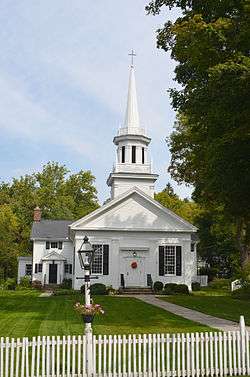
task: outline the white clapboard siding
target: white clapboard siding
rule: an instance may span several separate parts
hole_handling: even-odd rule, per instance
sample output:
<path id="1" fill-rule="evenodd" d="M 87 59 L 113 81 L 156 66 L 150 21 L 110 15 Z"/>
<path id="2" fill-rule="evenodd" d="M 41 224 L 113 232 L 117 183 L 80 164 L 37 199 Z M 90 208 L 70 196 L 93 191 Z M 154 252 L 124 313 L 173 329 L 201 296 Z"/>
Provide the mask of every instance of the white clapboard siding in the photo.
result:
<path id="1" fill-rule="evenodd" d="M 0 338 L 0 377 L 137 377 L 205 377 L 250 375 L 250 336 L 244 325 L 244 319 L 241 318 L 240 331 L 194 333 L 180 334 L 158 334 L 102 335 L 52 337 L 48 336 L 18 339 Z"/>

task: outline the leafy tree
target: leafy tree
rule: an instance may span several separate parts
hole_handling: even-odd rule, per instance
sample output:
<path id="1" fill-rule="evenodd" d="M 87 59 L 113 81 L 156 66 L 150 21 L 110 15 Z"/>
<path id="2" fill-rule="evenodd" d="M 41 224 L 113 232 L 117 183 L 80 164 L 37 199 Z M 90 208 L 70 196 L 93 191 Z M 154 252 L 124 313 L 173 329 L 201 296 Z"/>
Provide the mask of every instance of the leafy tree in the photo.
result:
<path id="1" fill-rule="evenodd" d="M 182 11 L 182 15 L 173 22 L 168 20 L 162 29 L 158 30 L 157 42 L 158 47 L 171 52 L 171 57 L 177 61 L 175 72 L 175 80 L 181 85 L 181 89 L 174 89 L 170 90 L 173 108 L 178 112 L 178 117 L 174 131 L 169 140 L 172 158 L 169 170 L 177 181 L 192 184 L 195 188 L 193 198 L 206 208 L 214 207 L 221 208 L 227 220 L 235 225 L 235 243 L 240 253 L 242 264 L 246 260 L 250 251 L 250 203 L 249 198 L 250 176 L 250 135 L 249 131 L 250 105 L 250 0 L 210 0 L 206 1 L 192 0 L 156 0 L 150 2 L 147 8 L 148 13 L 159 14 L 165 6 L 171 9 L 176 6 Z"/>
<path id="2" fill-rule="evenodd" d="M 197 217 L 200 212 L 200 207 L 194 202 L 187 199 L 183 200 L 179 198 L 177 194 L 175 194 L 173 189 L 169 182 L 164 189 L 160 192 L 155 194 L 155 200 L 156 200 L 162 204 L 162 205 L 176 213 L 178 215 L 191 223 L 195 224 L 196 220 Z"/>
<path id="3" fill-rule="evenodd" d="M 17 263 L 18 249 L 17 244 L 18 238 L 19 222 L 17 216 L 13 212 L 11 208 L 8 204 L 2 204 L 0 207 L 0 263 L 1 277 L 5 279 L 10 276 L 16 273 L 17 267 Z"/>
<path id="4" fill-rule="evenodd" d="M 66 167 L 55 162 L 50 162 L 43 166 L 42 171 L 30 175 L 26 175 L 18 179 L 14 178 L 11 183 L 0 183 L 0 270 L 4 269 L 5 276 L 15 276 L 16 272 L 16 256 L 25 254 L 32 248 L 29 240 L 34 208 L 38 205 L 42 211 L 42 217 L 45 219 L 65 219 L 74 220 L 84 216 L 98 207 L 97 197 L 96 196 L 97 192 L 94 183 L 95 178 L 90 171 L 81 171 L 75 174 L 70 174 L 70 172 Z"/>

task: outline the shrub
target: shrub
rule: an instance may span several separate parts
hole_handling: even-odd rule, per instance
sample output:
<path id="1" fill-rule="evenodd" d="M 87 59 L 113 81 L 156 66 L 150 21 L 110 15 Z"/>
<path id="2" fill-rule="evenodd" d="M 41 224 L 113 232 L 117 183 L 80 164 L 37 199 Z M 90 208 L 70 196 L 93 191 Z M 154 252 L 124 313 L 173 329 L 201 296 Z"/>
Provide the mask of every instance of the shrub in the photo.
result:
<path id="1" fill-rule="evenodd" d="M 153 286 L 153 290 L 156 292 L 162 291 L 163 289 L 163 283 L 159 281 L 156 281 Z"/>
<path id="2" fill-rule="evenodd" d="M 118 295 L 119 294 L 119 290 L 114 289 L 112 286 L 107 286 L 109 287 L 106 287 L 107 294 L 112 296 L 113 295 Z"/>
<path id="3" fill-rule="evenodd" d="M 169 283 L 167 283 L 164 288 L 164 291 L 163 291 L 165 295 L 185 294 L 189 294 L 189 290 L 187 285 L 183 284 Z"/>
<path id="4" fill-rule="evenodd" d="M 16 280 L 13 278 L 8 278 L 4 283 L 4 288 L 8 290 L 15 290 L 16 288 Z"/>
<path id="5" fill-rule="evenodd" d="M 210 282 L 208 286 L 212 289 L 221 290 L 229 290 L 230 288 L 230 280 L 228 279 L 221 279 L 217 278 Z"/>
<path id="6" fill-rule="evenodd" d="M 247 284 L 247 285 L 232 292 L 232 298 L 237 299 L 250 301 L 250 284 Z"/>
<path id="7" fill-rule="evenodd" d="M 62 283 L 60 284 L 60 288 L 65 289 L 71 289 L 72 287 L 72 279 L 63 279 Z"/>
<path id="8" fill-rule="evenodd" d="M 21 278 L 20 281 L 19 285 L 24 288 L 30 288 L 31 286 L 31 280 L 30 276 L 25 276 Z"/>
<path id="9" fill-rule="evenodd" d="M 201 286 L 199 282 L 192 282 L 191 287 L 192 287 L 192 291 L 200 291 L 201 290 Z"/>
<path id="10" fill-rule="evenodd" d="M 42 290 L 42 285 L 41 281 L 37 280 L 33 280 L 35 281 L 31 281 L 33 282 L 31 283 L 33 288 L 40 290 Z"/>
<path id="11" fill-rule="evenodd" d="M 174 295 L 176 292 L 176 288 L 177 284 L 175 283 L 167 283 L 166 285 L 165 283 L 164 289 L 164 293 L 167 295 Z"/>
<path id="12" fill-rule="evenodd" d="M 98 283 L 96 283 L 90 286 L 90 291 L 91 295 L 106 295 L 107 293 L 106 286 L 104 284 Z"/>
<path id="13" fill-rule="evenodd" d="M 175 289 L 175 293 L 178 294 L 183 294 L 187 295 L 189 294 L 189 290 L 187 285 L 185 284 L 177 284 L 177 285 Z"/>
<path id="14" fill-rule="evenodd" d="M 69 295 L 76 294 L 79 292 L 72 290 L 74 289 L 57 289 L 54 291 L 54 295 L 56 296 L 60 296 Z"/>

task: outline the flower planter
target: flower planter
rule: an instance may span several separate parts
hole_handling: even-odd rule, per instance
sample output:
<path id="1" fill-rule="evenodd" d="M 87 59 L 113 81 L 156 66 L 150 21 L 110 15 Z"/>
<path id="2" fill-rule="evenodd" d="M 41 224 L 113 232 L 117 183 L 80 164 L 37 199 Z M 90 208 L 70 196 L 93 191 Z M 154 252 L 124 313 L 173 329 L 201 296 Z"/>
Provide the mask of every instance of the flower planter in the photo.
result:
<path id="1" fill-rule="evenodd" d="M 94 318 L 94 315 L 82 315 L 84 323 L 92 323 Z"/>

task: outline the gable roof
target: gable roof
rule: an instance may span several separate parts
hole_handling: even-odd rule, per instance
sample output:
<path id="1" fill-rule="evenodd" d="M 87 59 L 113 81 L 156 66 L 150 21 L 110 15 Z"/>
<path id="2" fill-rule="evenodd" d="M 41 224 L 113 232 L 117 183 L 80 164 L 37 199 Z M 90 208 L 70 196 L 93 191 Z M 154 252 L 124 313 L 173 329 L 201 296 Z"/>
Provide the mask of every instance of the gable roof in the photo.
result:
<path id="1" fill-rule="evenodd" d="M 69 225 L 72 224 L 72 220 L 42 220 L 38 222 L 33 222 L 31 232 L 31 240 L 40 239 L 50 239 L 55 240 L 59 239 L 60 240 L 68 239 Z"/>
<path id="2" fill-rule="evenodd" d="M 146 194 L 136 187 L 134 187 L 123 194 L 107 203 L 93 212 L 71 224 L 70 226 L 70 230 L 90 229 L 117 230 L 128 230 L 135 231 L 140 230 L 165 231 L 196 232 L 197 228 L 173 212 L 162 205 L 151 197 Z M 125 220 L 120 221 L 119 214 L 126 213 Z M 149 222 L 148 220 L 152 212 L 154 218 L 151 217 Z M 168 227 L 166 226 L 168 221 L 172 224 Z M 144 206 L 145 208 L 145 217 L 143 212 Z M 129 224 L 128 228 L 125 226 Z M 126 204 L 127 208 L 124 208 Z M 150 208 L 146 208 L 147 205 Z M 139 212 L 136 214 L 136 210 Z"/>

